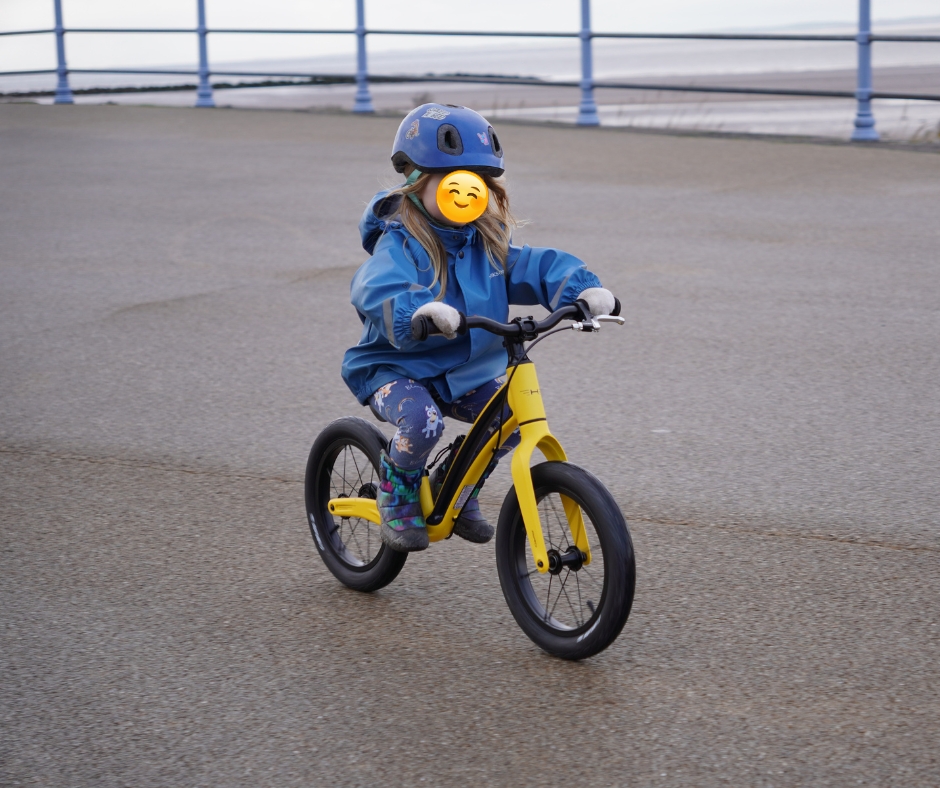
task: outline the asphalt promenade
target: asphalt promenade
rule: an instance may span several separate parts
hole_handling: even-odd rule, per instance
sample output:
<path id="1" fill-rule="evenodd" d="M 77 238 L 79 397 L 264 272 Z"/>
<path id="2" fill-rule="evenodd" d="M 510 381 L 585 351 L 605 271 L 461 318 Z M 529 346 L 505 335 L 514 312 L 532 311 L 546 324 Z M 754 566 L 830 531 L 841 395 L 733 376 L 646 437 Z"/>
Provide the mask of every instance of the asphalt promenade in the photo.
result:
<path id="1" fill-rule="evenodd" d="M 3 104 L 0 124 L 0 786 L 568 785 L 603 786 L 935 786 L 940 784 L 940 493 L 940 220 L 940 154 L 887 148 L 505 124 L 501 128 L 514 211 L 528 221 L 516 241 L 561 247 L 581 256 L 623 300 L 627 324 L 595 336 L 562 334 L 534 351 L 552 428 L 572 457 L 609 485 L 630 521 L 639 560 L 635 610 L 618 642 L 598 657 L 572 665 L 545 656 L 518 630 L 500 594 L 492 547 L 446 542 L 410 559 L 395 584 L 369 597 L 342 588 L 319 562 L 304 520 L 302 479 L 306 453 L 317 432 L 334 417 L 365 414 L 339 380 L 339 359 L 360 332 L 347 296 L 350 277 L 363 258 L 355 225 L 369 196 L 395 179 L 387 158 L 397 120 L 325 113 Z M 483 492 L 484 509 L 495 518 L 509 479 L 502 468 Z"/>

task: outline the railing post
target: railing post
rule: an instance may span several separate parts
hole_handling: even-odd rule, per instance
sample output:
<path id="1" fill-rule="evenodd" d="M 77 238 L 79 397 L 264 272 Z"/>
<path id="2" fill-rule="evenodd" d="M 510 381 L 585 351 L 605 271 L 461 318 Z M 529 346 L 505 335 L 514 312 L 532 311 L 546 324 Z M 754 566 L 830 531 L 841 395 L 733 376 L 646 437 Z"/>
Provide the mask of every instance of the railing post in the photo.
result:
<path id="1" fill-rule="evenodd" d="M 57 50 L 57 82 L 54 101 L 55 104 L 73 104 L 74 100 L 68 79 L 68 72 L 66 62 L 64 36 L 65 32 L 63 22 L 61 0 L 54 0 L 55 18 L 55 30 Z"/>
<path id="2" fill-rule="evenodd" d="M 353 112 L 358 113 L 373 113 L 374 109 L 369 89 L 366 50 L 366 37 L 364 0 L 356 0 L 356 6 L 357 22 L 356 26 L 357 46 L 357 65 L 356 80 L 357 86 L 354 103 Z"/>
<path id="3" fill-rule="evenodd" d="M 209 79 L 209 70 L 207 48 L 207 31 L 205 9 L 205 0 L 197 0 L 197 12 L 198 16 L 197 31 L 199 46 L 199 81 L 197 95 L 196 107 L 215 107 L 212 89 Z"/>
<path id="4" fill-rule="evenodd" d="M 875 120 L 871 108 L 872 81 L 871 50 L 870 0 L 859 0 L 859 12 L 858 33 L 856 38 L 858 52 L 857 85 L 856 95 L 857 101 L 857 111 L 854 123 L 854 130 L 851 137 L 852 141 L 879 141 L 879 135 L 875 128 Z"/>
<path id="5" fill-rule="evenodd" d="M 580 33 L 582 77 L 580 82 L 581 94 L 577 124 L 584 126 L 596 126 L 600 124 L 593 92 L 592 43 L 592 38 L 590 18 L 590 0 L 581 0 L 581 29 Z"/>

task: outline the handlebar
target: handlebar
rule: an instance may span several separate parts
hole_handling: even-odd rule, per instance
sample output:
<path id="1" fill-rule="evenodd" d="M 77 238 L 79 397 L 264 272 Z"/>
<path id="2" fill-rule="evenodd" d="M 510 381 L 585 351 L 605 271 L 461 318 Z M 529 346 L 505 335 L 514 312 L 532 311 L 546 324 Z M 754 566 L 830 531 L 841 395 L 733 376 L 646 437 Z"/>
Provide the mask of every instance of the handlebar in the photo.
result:
<path id="1" fill-rule="evenodd" d="M 591 321 L 593 317 L 584 301 L 578 300 L 575 304 L 559 308 L 541 321 L 536 321 L 532 318 L 517 318 L 509 323 L 504 323 L 480 316 L 467 316 L 460 312 L 460 323 L 457 329 L 458 334 L 463 335 L 470 329 L 476 328 L 485 330 L 496 335 L 523 341 L 528 341 L 550 330 L 563 320 L 569 318 L 579 321 Z M 412 319 L 412 337 L 417 341 L 424 341 L 428 336 L 441 334 L 435 323 L 425 314 Z M 615 305 L 610 315 L 619 316 L 621 309 L 621 302 L 615 298 Z"/>

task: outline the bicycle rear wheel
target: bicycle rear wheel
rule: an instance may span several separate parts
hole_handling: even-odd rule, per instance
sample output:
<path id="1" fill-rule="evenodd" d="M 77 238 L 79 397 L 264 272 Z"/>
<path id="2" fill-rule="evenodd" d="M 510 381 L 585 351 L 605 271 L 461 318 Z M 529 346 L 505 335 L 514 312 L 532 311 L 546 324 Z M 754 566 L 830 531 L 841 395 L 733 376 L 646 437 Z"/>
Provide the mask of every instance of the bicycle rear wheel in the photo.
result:
<path id="1" fill-rule="evenodd" d="M 546 462 L 532 467 L 532 476 L 543 534 L 549 554 L 550 571 L 538 573 L 530 548 L 515 488 L 511 488 L 501 509 L 495 546 L 500 583 L 509 608 L 520 627 L 538 646 L 554 656 L 574 660 L 592 656 L 610 645 L 621 631 L 630 613 L 635 589 L 635 557 L 627 524 L 611 494 L 596 477 L 579 467 L 562 462 Z M 582 552 L 572 543 L 562 496 L 575 501 L 581 508 L 591 554 L 591 564 L 584 564 Z"/>
<path id="2" fill-rule="evenodd" d="M 361 518 L 339 518 L 331 514 L 328 507 L 329 499 L 343 497 L 376 497 L 378 491 L 380 454 L 387 446 L 387 439 L 375 426 L 359 418 L 345 417 L 330 423 L 317 438 L 311 449 L 306 469 L 305 494 L 308 521 L 318 552 L 331 573 L 351 589 L 367 592 L 378 590 L 394 580 L 404 565 L 408 554 L 392 550 L 381 542 L 377 525 Z"/>

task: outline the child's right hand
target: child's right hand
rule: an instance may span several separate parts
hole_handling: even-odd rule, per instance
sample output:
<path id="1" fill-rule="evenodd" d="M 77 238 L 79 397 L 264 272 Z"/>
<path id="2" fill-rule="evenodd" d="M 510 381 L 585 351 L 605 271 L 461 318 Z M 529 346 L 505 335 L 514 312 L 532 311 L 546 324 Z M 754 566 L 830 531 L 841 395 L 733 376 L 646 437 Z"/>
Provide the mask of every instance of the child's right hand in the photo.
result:
<path id="1" fill-rule="evenodd" d="M 412 319 L 421 316 L 425 316 L 430 319 L 444 336 L 448 339 L 454 339 L 457 335 L 457 330 L 460 325 L 460 313 L 452 307 L 444 303 L 435 301 L 419 307 L 415 312 Z"/>
<path id="2" fill-rule="evenodd" d="M 600 287 L 594 287 L 583 290 L 578 296 L 578 300 L 584 301 L 590 311 L 594 315 L 608 315 L 613 313 L 617 302 L 612 293 L 607 289 Z"/>

